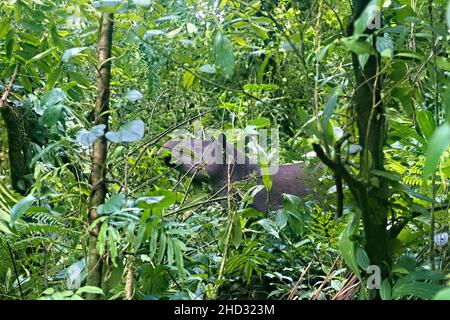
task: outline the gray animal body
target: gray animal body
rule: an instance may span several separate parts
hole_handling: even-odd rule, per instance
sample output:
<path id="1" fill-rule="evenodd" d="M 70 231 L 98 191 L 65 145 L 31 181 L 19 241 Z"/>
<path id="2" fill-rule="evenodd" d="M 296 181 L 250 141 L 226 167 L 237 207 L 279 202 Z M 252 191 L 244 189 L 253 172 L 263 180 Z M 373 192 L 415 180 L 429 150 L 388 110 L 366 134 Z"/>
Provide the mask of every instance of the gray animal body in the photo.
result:
<path id="1" fill-rule="evenodd" d="M 226 194 L 228 176 L 232 182 L 243 181 L 249 180 L 256 177 L 256 184 L 262 185 L 261 169 L 259 165 L 251 162 L 249 158 L 243 153 L 220 139 L 212 140 L 200 140 L 192 139 L 190 140 L 170 140 L 163 145 L 163 149 L 170 151 L 171 155 L 171 164 L 176 166 L 177 170 L 183 173 L 195 174 L 194 180 L 206 183 L 212 186 L 213 190 L 216 191 L 223 189 Z M 267 202 L 267 192 L 264 187 L 254 196 L 252 206 L 256 209 L 262 212 L 269 210 L 276 210 L 282 207 L 283 203 L 283 195 L 288 194 L 304 198 L 314 193 L 313 188 L 310 186 L 311 178 L 305 175 L 304 164 L 300 163 L 290 164 L 278 165 L 272 175 L 272 188 Z"/>

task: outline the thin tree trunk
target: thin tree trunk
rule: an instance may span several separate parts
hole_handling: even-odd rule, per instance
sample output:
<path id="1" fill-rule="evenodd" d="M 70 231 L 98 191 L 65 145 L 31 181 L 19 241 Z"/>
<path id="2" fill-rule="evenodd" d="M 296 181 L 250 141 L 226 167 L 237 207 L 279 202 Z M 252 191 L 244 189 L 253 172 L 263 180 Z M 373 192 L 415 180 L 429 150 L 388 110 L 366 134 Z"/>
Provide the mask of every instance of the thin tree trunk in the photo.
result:
<path id="1" fill-rule="evenodd" d="M 98 94 L 95 107 L 95 120 L 96 124 L 104 124 L 108 129 L 108 115 L 110 94 L 111 60 L 113 24 L 113 13 L 102 13 L 100 20 L 100 27 L 98 49 Z M 94 142 L 92 153 L 91 190 L 88 207 L 89 213 L 89 223 L 93 223 L 98 216 L 97 207 L 105 202 L 107 191 L 106 183 L 104 182 L 107 157 L 107 143 L 106 139 L 103 135 Z M 88 268 L 87 285 L 102 288 L 102 259 L 99 254 L 97 248 L 97 241 L 99 230 L 98 223 L 91 231 L 89 235 L 89 249 Z M 89 299 L 97 299 L 101 297 L 91 294 L 86 297 Z"/>
<path id="2" fill-rule="evenodd" d="M 362 213 L 365 236 L 365 249 L 372 264 L 380 266 L 383 276 L 387 274 L 391 262 L 390 247 L 390 239 L 387 229 L 387 222 L 389 205 L 386 181 L 381 177 L 372 175 L 372 170 L 384 170 L 384 147 L 386 139 L 386 122 L 384 110 L 381 99 L 380 58 L 378 54 L 371 55 L 364 67 L 360 65 L 357 54 L 352 54 L 353 66 L 356 81 L 355 85 L 356 89 L 353 99 L 359 134 L 359 143 L 363 148 L 360 165 L 360 177 L 364 182 L 365 188 L 358 191 L 359 196 L 357 200 Z M 371 0 L 358 0 L 353 2 L 353 22 L 359 17 Z"/>
<path id="3" fill-rule="evenodd" d="M 32 171 L 28 167 L 28 159 L 27 155 L 28 149 L 28 143 L 25 126 L 21 109 L 11 107 L 7 101 L 12 89 L 18 73 L 20 66 L 17 64 L 9 82 L 6 86 L 4 91 L 0 99 L 0 110 L 6 127 L 8 139 L 8 150 L 10 166 L 10 171 L 11 185 L 13 190 L 23 195 L 24 195 L 30 186 L 25 179 L 25 176 Z"/>

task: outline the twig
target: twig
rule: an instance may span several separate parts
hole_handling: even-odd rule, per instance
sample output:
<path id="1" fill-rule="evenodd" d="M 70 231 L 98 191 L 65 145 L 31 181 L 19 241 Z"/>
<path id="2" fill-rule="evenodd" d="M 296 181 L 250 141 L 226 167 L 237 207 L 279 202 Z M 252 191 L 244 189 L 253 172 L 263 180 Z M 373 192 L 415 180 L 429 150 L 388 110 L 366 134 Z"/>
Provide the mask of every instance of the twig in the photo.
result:
<path id="1" fill-rule="evenodd" d="M 5 102 L 6 102 L 8 97 L 10 93 L 16 78 L 19 70 L 20 66 L 19 64 L 16 64 L 14 71 L 8 84 L 5 88 L 4 92 L 0 100 L 0 109 L 3 108 Z"/>
<path id="2" fill-rule="evenodd" d="M 6 241 L 6 243 L 8 247 L 9 253 L 13 264 L 14 270 L 16 276 L 16 280 L 17 280 L 20 293 L 22 301 L 23 299 L 24 301 L 24 297 L 22 289 L 21 284 L 18 273 L 14 257 L 12 251 L 12 250 L 8 241 Z"/>

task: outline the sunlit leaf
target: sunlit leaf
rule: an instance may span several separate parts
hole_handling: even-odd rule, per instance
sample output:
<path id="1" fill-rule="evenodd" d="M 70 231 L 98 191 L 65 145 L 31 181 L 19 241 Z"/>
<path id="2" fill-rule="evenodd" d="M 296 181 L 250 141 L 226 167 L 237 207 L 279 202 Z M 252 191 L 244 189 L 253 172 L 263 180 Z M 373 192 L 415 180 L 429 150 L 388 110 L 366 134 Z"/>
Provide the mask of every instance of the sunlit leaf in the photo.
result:
<path id="1" fill-rule="evenodd" d="M 72 48 L 65 51 L 62 57 L 62 60 L 66 62 L 70 60 L 73 56 L 75 56 L 79 54 L 88 48 L 86 47 L 75 47 L 77 48 Z"/>
<path id="2" fill-rule="evenodd" d="M 112 142 L 118 143 L 123 142 L 131 142 L 139 140 L 143 137 L 145 129 L 145 123 L 141 120 L 134 120 L 120 127 L 118 131 L 111 131 L 106 133 L 106 138 Z"/>
<path id="3" fill-rule="evenodd" d="M 450 124 L 446 123 L 436 130 L 431 139 L 428 145 L 427 156 L 426 161 L 424 167 L 424 177 L 426 178 L 433 174 L 436 170 L 438 166 L 441 157 L 443 153 L 447 150 L 450 145 Z"/>

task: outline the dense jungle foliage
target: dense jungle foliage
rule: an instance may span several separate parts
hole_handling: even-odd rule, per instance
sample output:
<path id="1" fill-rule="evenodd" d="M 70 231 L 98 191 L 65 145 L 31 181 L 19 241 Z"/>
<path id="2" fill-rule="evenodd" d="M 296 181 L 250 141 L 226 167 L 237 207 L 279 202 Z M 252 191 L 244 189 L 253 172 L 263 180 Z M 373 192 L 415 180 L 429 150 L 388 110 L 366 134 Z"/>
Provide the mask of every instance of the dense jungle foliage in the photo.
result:
<path id="1" fill-rule="evenodd" d="M 0 299 L 81 299 L 138 300 L 251 299 L 372 300 L 427 299 L 450 300 L 450 255 L 448 240 L 450 208 L 450 6 L 447 0 L 116 0 L 0 0 Z M 169 152 L 161 146 L 171 140 L 193 138 L 199 140 L 226 138 L 226 143 L 244 143 L 248 155 L 266 169 L 273 156 L 250 137 L 265 129 L 279 132 L 279 161 L 283 164 L 300 163 L 314 190 L 307 195 L 296 194 L 287 181 L 300 175 L 298 169 L 281 178 L 267 173 L 247 183 L 230 179 L 230 164 L 219 168 L 227 184 L 217 193 L 213 183 L 196 178 L 197 170 L 181 170 L 168 161 Z M 258 191 L 276 192 L 283 186 L 295 194 L 282 192 L 283 204 L 272 211 L 270 195 L 266 197 L 266 211 L 251 206 Z M 206 132 L 215 129 L 212 139 Z"/>

